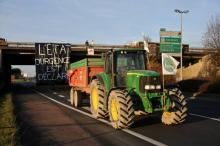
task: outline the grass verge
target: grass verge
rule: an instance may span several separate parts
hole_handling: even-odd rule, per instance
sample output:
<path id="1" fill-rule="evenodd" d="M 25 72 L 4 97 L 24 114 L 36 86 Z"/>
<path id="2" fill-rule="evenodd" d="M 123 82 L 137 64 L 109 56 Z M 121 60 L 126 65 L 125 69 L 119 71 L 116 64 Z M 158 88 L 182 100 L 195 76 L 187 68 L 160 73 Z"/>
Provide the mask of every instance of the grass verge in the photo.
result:
<path id="1" fill-rule="evenodd" d="M 8 93 L 1 96 L 0 97 L 0 146 L 20 146 L 19 136 L 18 135 L 19 129 L 16 122 L 16 117 L 14 113 L 14 106 L 12 101 L 12 97 L 10 93 Z"/>

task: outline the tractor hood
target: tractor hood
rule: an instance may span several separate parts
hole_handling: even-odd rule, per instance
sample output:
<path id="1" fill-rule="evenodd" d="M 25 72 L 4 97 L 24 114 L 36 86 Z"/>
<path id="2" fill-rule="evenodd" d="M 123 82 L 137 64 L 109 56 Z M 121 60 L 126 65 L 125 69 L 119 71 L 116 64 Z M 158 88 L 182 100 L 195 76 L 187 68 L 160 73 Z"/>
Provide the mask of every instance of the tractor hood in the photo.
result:
<path id="1" fill-rule="evenodd" d="M 130 91 L 131 88 L 132 89 L 138 89 L 138 91 L 144 92 L 145 90 L 144 91 L 144 86 L 147 84 L 160 84 L 159 78 L 160 74 L 158 72 L 147 70 L 131 70 L 133 71 L 129 71 L 127 72 L 126 81 L 126 85 Z M 157 80 L 154 80 L 155 79 Z"/>
<path id="2" fill-rule="evenodd" d="M 138 77 L 143 76 L 148 76 L 157 77 L 161 75 L 157 72 L 149 70 L 132 70 L 127 72 L 127 76 L 134 76 Z"/>

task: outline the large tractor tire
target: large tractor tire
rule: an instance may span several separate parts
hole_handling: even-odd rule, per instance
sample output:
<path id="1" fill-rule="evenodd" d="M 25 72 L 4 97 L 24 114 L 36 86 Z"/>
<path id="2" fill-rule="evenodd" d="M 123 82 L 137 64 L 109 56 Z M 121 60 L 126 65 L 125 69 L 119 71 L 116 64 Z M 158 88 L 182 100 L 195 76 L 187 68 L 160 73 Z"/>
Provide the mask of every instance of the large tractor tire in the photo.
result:
<path id="1" fill-rule="evenodd" d="M 71 88 L 70 93 L 70 99 L 71 105 L 72 105 L 77 108 L 78 106 L 79 108 L 82 104 L 82 93 L 80 91 L 76 90 L 73 89 L 75 88 Z"/>
<path id="2" fill-rule="evenodd" d="M 128 128 L 129 127 L 134 123 L 134 116 L 135 118 L 134 112 L 133 103 L 131 98 L 127 91 L 120 90 L 114 90 L 110 93 L 109 97 L 108 106 L 109 116 L 112 126 L 116 129 Z"/>
<path id="3" fill-rule="evenodd" d="M 105 93 L 104 86 L 98 79 L 94 79 L 94 81 L 93 79 L 90 85 L 90 106 L 91 112 L 94 118 L 106 118 L 108 116 L 107 107 L 107 98 L 105 98 Z"/>
<path id="4" fill-rule="evenodd" d="M 183 123 L 186 119 L 188 114 L 187 99 L 185 98 L 180 90 L 176 88 L 174 88 L 167 93 L 169 93 L 169 97 L 171 102 L 171 109 L 169 111 L 165 111 L 162 115 L 162 122 L 167 125 L 174 125 Z"/>

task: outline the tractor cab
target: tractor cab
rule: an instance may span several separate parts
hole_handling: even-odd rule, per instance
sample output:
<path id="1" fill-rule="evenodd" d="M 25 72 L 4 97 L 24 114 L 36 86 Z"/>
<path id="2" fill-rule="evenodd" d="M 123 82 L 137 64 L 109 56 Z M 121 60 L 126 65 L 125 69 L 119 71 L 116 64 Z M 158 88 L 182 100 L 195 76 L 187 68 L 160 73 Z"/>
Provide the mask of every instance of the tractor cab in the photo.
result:
<path id="1" fill-rule="evenodd" d="M 126 77 L 128 72 L 134 70 L 145 70 L 147 69 L 146 60 L 146 54 L 145 50 L 135 49 L 116 49 L 107 53 L 105 59 L 105 72 L 110 76 L 112 84 L 115 87 L 126 87 Z"/>

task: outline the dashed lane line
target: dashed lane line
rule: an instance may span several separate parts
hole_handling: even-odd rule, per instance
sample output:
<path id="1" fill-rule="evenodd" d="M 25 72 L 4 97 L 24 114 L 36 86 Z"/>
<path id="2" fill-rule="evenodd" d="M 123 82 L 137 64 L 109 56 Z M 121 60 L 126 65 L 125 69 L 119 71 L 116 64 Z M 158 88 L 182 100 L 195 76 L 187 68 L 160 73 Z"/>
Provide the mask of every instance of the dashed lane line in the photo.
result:
<path id="1" fill-rule="evenodd" d="M 142 140 L 158 146 L 167 146 L 167 145 L 151 138 L 138 133 L 128 129 L 122 129 L 122 131 L 123 131 L 140 139 L 142 139 Z M 42 96 L 50 100 L 67 108 L 73 110 L 89 117 L 93 118 L 94 117 L 90 114 L 75 108 L 68 105 L 64 104 L 63 103 L 56 100 L 38 91 L 33 89 L 33 91 Z M 104 123 L 108 125 L 112 125 L 106 120 L 102 119 L 96 119 L 99 121 Z"/>
<path id="2" fill-rule="evenodd" d="M 210 117 L 197 114 L 191 113 L 188 114 L 192 116 L 197 116 L 198 117 L 212 120 L 220 122 L 220 119 Z"/>
<path id="3" fill-rule="evenodd" d="M 65 98 L 65 96 L 61 94 L 59 94 L 56 92 L 52 92 L 53 94 L 58 96 L 62 98 Z M 70 101 L 68 98 L 67 101 Z M 51 90 L 50 89 L 50 91 L 51 91 Z"/>
<path id="4" fill-rule="evenodd" d="M 58 95 L 59 97 L 64 98 L 66 96 L 62 95 Z"/>

